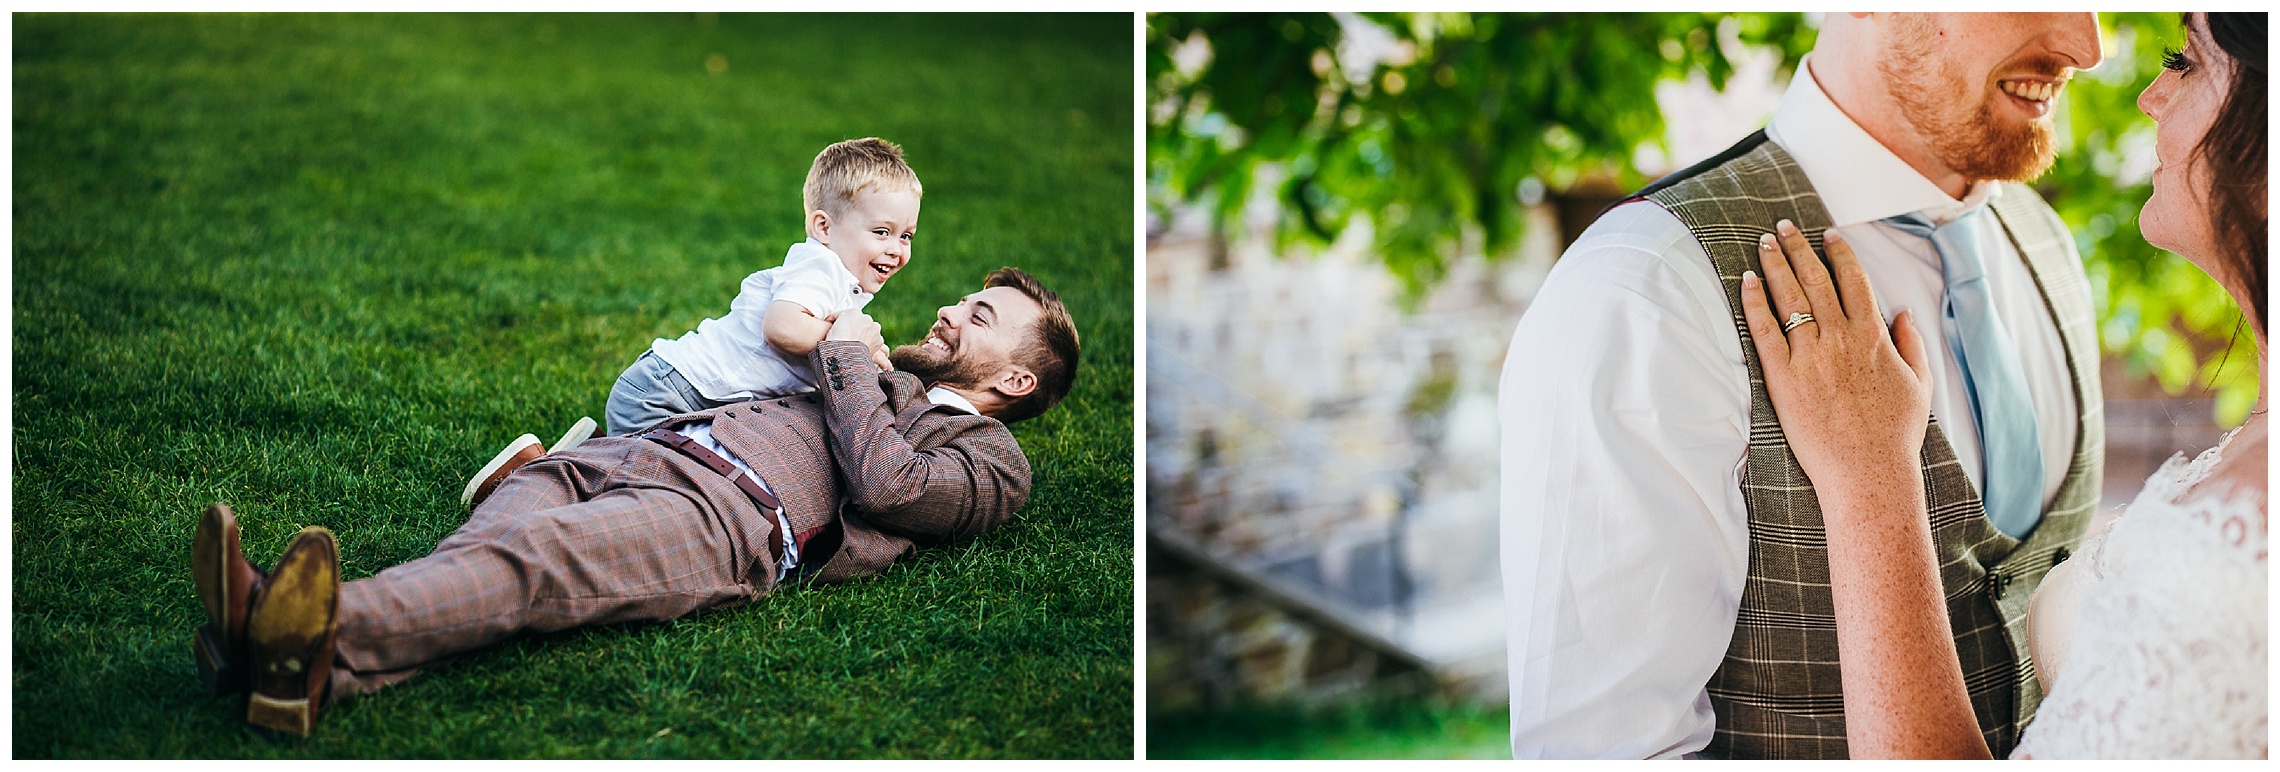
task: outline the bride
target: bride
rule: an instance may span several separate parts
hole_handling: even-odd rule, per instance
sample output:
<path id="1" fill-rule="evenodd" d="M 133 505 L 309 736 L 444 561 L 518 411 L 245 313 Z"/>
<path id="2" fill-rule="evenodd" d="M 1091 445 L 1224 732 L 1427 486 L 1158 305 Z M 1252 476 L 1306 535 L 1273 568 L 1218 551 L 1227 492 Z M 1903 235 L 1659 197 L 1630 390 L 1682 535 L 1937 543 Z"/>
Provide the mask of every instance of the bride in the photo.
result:
<path id="1" fill-rule="evenodd" d="M 1793 227 L 1760 246 L 1764 278 L 1744 273 L 1743 307 L 1783 431 L 1818 494 L 1827 530 L 1849 747 L 1854 757 L 1986 757 L 1951 638 L 1928 525 L 1918 454 L 1925 437 L 1930 389 L 1918 321 L 1904 311 L 1886 328 L 1851 248 L 1833 231 L 1826 234 L 1827 266 Z M 2031 608 L 2029 645 L 2048 694 L 2013 757 L 2267 757 L 2267 404 L 2262 392 L 2247 421 L 2194 461 L 2176 457 L 2154 474 L 2129 508 L 2046 579 Z M 2219 282 L 2246 313 L 2256 344 L 2261 392 L 2266 345 L 2266 13 L 2193 13 L 2186 18 L 2187 40 L 2137 102 L 2158 124 L 2153 194 L 2140 215 L 2147 242 L 2184 257 Z M 1812 319 L 1784 333 L 1782 320 L 1802 311 Z"/>

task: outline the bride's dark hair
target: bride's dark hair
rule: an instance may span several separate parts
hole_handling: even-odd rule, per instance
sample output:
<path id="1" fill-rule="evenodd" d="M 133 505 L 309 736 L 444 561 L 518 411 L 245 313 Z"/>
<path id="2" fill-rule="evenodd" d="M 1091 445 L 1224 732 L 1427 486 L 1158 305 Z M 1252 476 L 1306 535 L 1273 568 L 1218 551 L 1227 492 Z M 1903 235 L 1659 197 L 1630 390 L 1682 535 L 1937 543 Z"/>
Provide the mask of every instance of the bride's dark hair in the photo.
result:
<path id="1" fill-rule="evenodd" d="M 2268 107 L 2266 91 L 2267 13 L 2211 12 L 2204 15 L 2210 38 L 2231 60 L 2232 86 L 2207 134 L 2198 145 L 2198 152 L 2213 177 L 2210 195 L 2212 224 L 2223 260 L 2249 289 L 2252 321 L 2260 332 L 2266 330 L 2267 172 L 2266 144 Z"/>

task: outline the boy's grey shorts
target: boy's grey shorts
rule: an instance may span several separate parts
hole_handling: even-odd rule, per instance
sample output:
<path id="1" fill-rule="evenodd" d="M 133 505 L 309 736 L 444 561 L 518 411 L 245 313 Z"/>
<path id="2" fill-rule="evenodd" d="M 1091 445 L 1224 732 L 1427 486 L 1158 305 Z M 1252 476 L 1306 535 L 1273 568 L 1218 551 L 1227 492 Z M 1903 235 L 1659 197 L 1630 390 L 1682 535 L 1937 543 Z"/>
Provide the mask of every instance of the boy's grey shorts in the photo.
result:
<path id="1" fill-rule="evenodd" d="M 642 431 L 672 416 L 714 408 L 730 403 L 707 399 L 670 365 L 650 351 L 645 353 L 619 377 L 612 389 L 605 408 L 607 434 L 619 436 Z"/>

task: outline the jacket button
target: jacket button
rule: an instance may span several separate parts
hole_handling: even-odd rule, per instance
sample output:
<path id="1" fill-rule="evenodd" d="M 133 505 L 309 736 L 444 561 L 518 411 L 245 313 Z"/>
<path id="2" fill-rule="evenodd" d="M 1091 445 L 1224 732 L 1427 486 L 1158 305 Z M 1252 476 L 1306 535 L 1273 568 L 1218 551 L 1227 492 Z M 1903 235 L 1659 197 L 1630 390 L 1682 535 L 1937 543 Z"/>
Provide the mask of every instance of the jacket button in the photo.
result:
<path id="1" fill-rule="evenodd" d="M 1989 574 L 1990 591 L 1993 597 L 1999 599 L 2004 597 L 2007 586 L 2010 580 L 2010 576 L 1999 574 Z"/>
<path id="2" fill-rule="evenodd" d="M 2071 553 L 2065 547 L 2059 547 L 2054 552 L 2052 566 L 2055 567 L 2069 558 Z"/>

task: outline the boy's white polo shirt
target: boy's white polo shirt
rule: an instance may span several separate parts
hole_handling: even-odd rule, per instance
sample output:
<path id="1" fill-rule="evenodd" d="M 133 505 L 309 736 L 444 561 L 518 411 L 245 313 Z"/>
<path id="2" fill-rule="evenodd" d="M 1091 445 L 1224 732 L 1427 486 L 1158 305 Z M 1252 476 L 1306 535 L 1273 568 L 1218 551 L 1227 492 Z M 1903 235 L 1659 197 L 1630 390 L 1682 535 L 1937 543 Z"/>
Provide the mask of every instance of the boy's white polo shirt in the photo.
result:
<path id="1" fill-rule="evenodd" d="M 796 303 L 818 319 L 864 308 L 874 295 L 864 291 L 836 254 L 812 239 L 791 246 L 782 265 L 753 273 L 744 279 L 727 316 L 702 321 L 696 329 L 676 339 L 656 339 L 651 349 L 709 400 L 726 401 L 778 396 L 813 390 L 818 386 L 807 362 L 788 359 L 767 342 L 763 325 L 768 306 L 778 300 Z"/>

